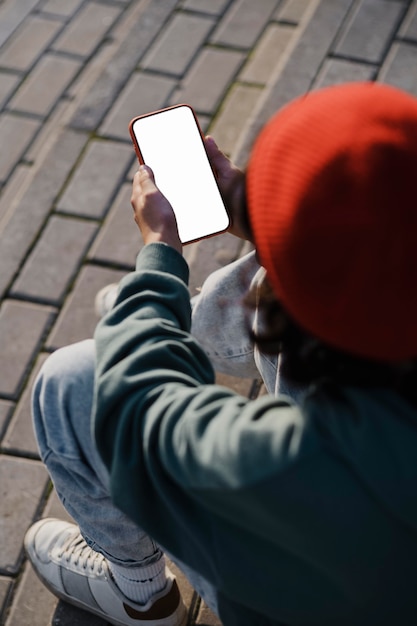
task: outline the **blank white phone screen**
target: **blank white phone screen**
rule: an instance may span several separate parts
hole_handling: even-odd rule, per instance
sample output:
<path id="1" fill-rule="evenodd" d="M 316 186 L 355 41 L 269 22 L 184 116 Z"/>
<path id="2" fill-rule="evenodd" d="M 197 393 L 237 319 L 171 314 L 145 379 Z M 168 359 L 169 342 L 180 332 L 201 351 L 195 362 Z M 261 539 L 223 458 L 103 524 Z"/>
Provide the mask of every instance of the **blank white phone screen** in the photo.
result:
<path id="1" fill-rule="evenodd" d="M 132 128 L 144 162 L 152 168 L 157 186 L 172 205 L 177 221 L 180 240 L 186 243 L 224 231 L 229 226 L 229 220 L 203 144 L 203 140 L 190 107 L 181 106 L 141 117 L 134 122 Z"/>

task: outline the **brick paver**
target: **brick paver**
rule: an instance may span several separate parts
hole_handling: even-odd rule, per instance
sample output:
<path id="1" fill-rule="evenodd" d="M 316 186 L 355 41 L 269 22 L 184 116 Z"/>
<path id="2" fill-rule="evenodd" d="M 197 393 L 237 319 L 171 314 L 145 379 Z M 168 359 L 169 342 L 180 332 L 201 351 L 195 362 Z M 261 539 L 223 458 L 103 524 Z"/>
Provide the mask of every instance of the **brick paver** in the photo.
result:
<path id="1" fill-rule="evenodd" d="M 245 66 L 239 77 L 243 82 L 266 84 L 271 77 L 283 56 L 284 56 L 296 32 L 295 28 L 291 26 L 278 24 L 271 24 L 264 32 L 255 51 Z"/>
<path id="2" fill-rule="evenodd" d="M 6 429 L 6 425 L 11 418 L 15 405 L 13 402 L 8 401 L 4 400 L 0 400 L 0 438 L 2 437 Z"/>
<path id="3" fill-rule="evenodd" d="M 230 84 L 234 79 L 245 58 L 242 52 L 217 48 L 206 47 L 201 53 L 187 75 L 179 88 L 174 94 L 171 100 L 172 105 L 180 101 L 192 102 L 196 112 L 211 115 L 215 112 Z"/>
<path id="4" fill-rule="evenodd" d="M 399 32 L 399 36 L 406 38 L 414 42 L 417 42 L 417 5 L 413 2 Z"/>
<path id="5" fill-rule="evenodd" d="M 131 271 L 134 267 L 137 254 L 141 246 L 141 238 L 134 222 L 132 209 L 130 204 L 131 190 L 131 182 L 127 182 L 121 187 L 103 224 L 99 234 L 91 248 L 88 256 L 91 261 L 98 263 L 109 263 Z"/>
<path id="6" fill-rule="evenodd" d="M 108 6 L 100 3 L 92 2 L 85 5 L 61 36 L 53 45 L 53 50 L 86 57 L 90 55 L 101 42 L 104 36 L 109 30 L 114 22 L 120 15 L 120 8 L 117 6 Z"/>
<path id="7" fill-rule="evenodd" d="M 12 0 L 6 0 L 0 7 L 0 47 L 4 44 L 24 20 L 36 6 L 38 4 L 38 0 L 23 0 L 20 2 L 15 2 Z"/>
<path id="8" fill-rule="evenodd" d="M 116 192 L 133 158 L 131 146 L 100 141 L 92 141 L 89 146 L 58 204 L 57 209 L 62 212 L 98 219 L 103 217 L 108 209 L 110 201 Z"/>
<path id="9" fill-rule="evenodd" d="M 4 293 L 10 282 L 16 274 L 51 210 L 60 190 L 65 183 L 75 163 L 78 159 L 85 142 L 85 136 L 69 131 L 59 133 L 54 144 L 48 153 L 43 163 L 43 167 L 35 171 L 27 185 L 21 184 L 22 197 L 16 190 L 16 202 L 11 203 L 7 217 L 0 224 L 0 264 L 2 268 L 0 275 L 0 294 Z"/>
<path id="10" fill-rule="evenodd" d="M 257 0 L 256 3 L 251 0 L 239 0 L 232 4 L 227 14 L 220 24 L 213 36 L 212 41 L 217 44 L 240 48 L 251 49 L 266 26 L 278 3 L 277 0 Z"/>
<path id="11" fill-rule="evenodd" d="M 4 74 L 0 74 L 0 107 L 3 108 L 9 98 L 10 97 L 20 81 L 20 78 L 16 75 L 8 74 L 2 73 Z"/>
<path id="12" fill-rule="evenodd" d="M 91 337 L 98 320 L 94 311 L 94 298 L 99 289 L 110 283 L 118 282 L 127 272 L 93 265 L 87 265 L 82 269 L 75 282 L 73 290 L 67 299 L 53 328 L 46 342 L 46 349 L 50 351 L 68 344 Z"/>
<path id="13" fill-rule="evenodd" d="M 394 43 L 391 49 L 390 53 L 380 71 L 379 79 L 394 86 L 405 90 L 417 96 L 417 80 L 416 49 L 414 45 L 407 43 Z"/>
<path id="14" fill-rule="evenodd" d="M 97 231 L 98 225 L 84 220 L 67 218 L 53 215 L 49 220 L 38 242 L 26 261 L 18 278 L 14 283 L 10 293 L 12 297 L 31 299 L 56 306 L 61 304 L 71 281 L 75 276 L 81 265 L 90 244 Z"/>
<path id="15" fill-rule="evenodd" d="M 8 299 L 3 301 L 0 313 L 0 351 L 4 365 L 0 382 L 0 394 L 6 398 L 16 399 L 24 380 L 35 357 L 42 344 L 42 340 L 52 321 L 54 310 L 50 307 L 34 305 L 29 303 Z"/>
<path id="16" fill-rule="evenodd" d="M 314 82 L 314 88 L 319 88 L 339 84 L 346 82 L 373 80 L 376 76 L 377 70 L 368 64 L 364 64 L 353 61 L 347 61 L 340 59 L 331 58 L 326 60 L 321 69 Z"/>
<path id="17" fill-rule="evenodd" d="M 308 9 L 308 5 L 310 4 L 310 0 L 285 0 L 279 6 L 276 13 L 276 19 L 280 21 L 295 25 L 299 24 Z"/>
<path id="18" fill-rule="evenodd" d="M 54 16 L 60 16 L 66 18 L 72 16 L 75 12 L 82 4 L 84 0 L 66 0 L 63 4 L 62 0 L 47 0 L 42 6 L 42 12 L 46 14 L 50 14 Z"/>
<path id="19" fill-rule="evenodd" d="M 29 70 L 37 61 L 39 56 L 45 51 L 62 27 L 60 22 L 35 16 L 32 18 L 28 18 L 18 32 L 15 37 L 11 39 L 9 45 L 4 46 L 4 50 L 0 55 L 0 67 L 23 71 L 24 72 Z"/>
<path id="20" fill-rule="evenodd" d="M 17 164 L 24 154 L 35 134 L 39 128 L 39 123 L 31 119 L 25 119 L 5 113 L 0 120 L 0 144 L 9 148 L 0 152 L 0 182 L 5 182 Z"/>
<path id="21" fill-rule="evenodd" d="M 237 83 L 231 89 L 215 121 L 210 129 L 210 133 L 215 137 L 221 137 L 221 148 L 226 154 L 230 156 L 241 133 L 242 127 L 242 119 L 249 119 L 259 100 L 262 90 L 259 86 L 241 84 Z"/>
<path id="22" fill-rule="evenodd" d="M 96 129 L 110 109 L 132 73 L 150 45 L 163 30 L 163 26 L 178 3 L 177 0 L 152 0 L 152 2 L 139 2 L 133 6 L 134 13 L 130 15 L 126 28 L 116 34 L 116 40 L 119 44 L 113 56 L 95 81 L 75 112 L 71 123 L 72 127 L 92 131 Z M 131 26 L 132 22 L 135 27 Z"/>
<path id="23" fill-rule="evenodd" d="M 177 83 L 173 78 L 149 73 L 138 72 L 132 75 L 126 86 L 106 117 L 102 126 L 100 127 L 99 132 L 102 135 L 123 140 L 128 140 L 128 123 L 134 117 L 165 106 Z"/>
<path id="24" fill-rule="evenodd" d="M 48 55 L 43 57 L 31 75 L 22 85 L 9 103 L 10 110 L 46 117 L 51 111 L 58 99 L 62 96 L 80 68 L 80 62 L 67 58 L 54 55 Z"/>
<path id="25" fill-rule="evenodd" d="M 0 573 L 17 575 L 21 562 L 23 537 L 27 527 L 27 522 L 36 514 L 47 485 L 47 473 L 44 467 L 36 461 L 11 457 L 4 455 L 0 457 L 0 480 L 2 500 L 2 532 L 0 536 Z"/>
<path id="26" fill-rule="evenodd" d="M 351 80 L 380 80 L 417 94 L 417 0 L 122 0 L 3 0 L 0 4 L 0 198 L 0 348 L 3 363 L 0 384 L 0 479 L 2 503 L 0 515 L 0 624 L 6 626 L 106 626 L 104 621 L 58 602 L 37 579 L 23 556 L 22 543 L 25 530 L 40 515 L 68 516 L 49 487 L 46 471 L 39 460 L 30 418 L 30 395 L 36 372 L 53 349 L 92 336 L 97 320 L 93 305 L 96 292 L 110 282 L 116 282 L 133 268 L 141 242 L 130 207 L 131 180 L 137 164 L 126 126 L 131 118 L 147 111 L 187 100 L 197 111 L 202 128 L 212 133 L 222 148 L 244 167 L 253 141 L 263 124 L 281 105 L 311 89 Z M 251 248 L 228 233 L 187 247 L 183 253 L 191 268 L 190 293 L 194 295 L 210 272 L 242 255 Z M 219 626 L 219 622 L 177 571 L 182 592 L 190 611 L 189 625 Z M 259 381 L 241 380 L 219 375 L 217 381 L 251 398 L 264 391 Z"/>
<path id="27" fill-rule="evenodd" d="M 156 41 L 143 61 L 143 67 L 146 69 L 182 76 L 201 46 L 205 43 L 208 33 L 212 30 L 216 19 L 186 14 L 188 13 L 179 13 L 174 16 L 172 21 L 167 27 L 162 37 Z"/>
<path id="28" fill-rule="evenodd" d="M 30 376 L 26 383 L 22 393 L 15 409 L 13 415 L 2 442 L 2 448 L 10 454 L 16 453 L 20 456 L 27 456 L 31 458 L 37 458 L 38 454 L 37 446 L 32 426 L 30 406 L 32 388 L 35 378 L 47 356 L 45 353 L 41 353 L 34 366 Z"/>
<path id="29" fill-rule="evenodd" d="M 229 0 L 185 0 L 183 7 L 186 9 L 189 9 L 215 15 L 221 15 L 229 3 Z"/>
<path id="30" fill-rule="evenodd" d="M 362 0 L 357 9 L 348 23 L 345 31 L 342 35 L 339 43 L 335 48 L 335 53 L 353 59 L 365 60 L 371 63 L 379 63 L 382 59 L 401 18 L 405 11 L 407 3 L 399 1 L 393 2 L 386 0 Z"/>

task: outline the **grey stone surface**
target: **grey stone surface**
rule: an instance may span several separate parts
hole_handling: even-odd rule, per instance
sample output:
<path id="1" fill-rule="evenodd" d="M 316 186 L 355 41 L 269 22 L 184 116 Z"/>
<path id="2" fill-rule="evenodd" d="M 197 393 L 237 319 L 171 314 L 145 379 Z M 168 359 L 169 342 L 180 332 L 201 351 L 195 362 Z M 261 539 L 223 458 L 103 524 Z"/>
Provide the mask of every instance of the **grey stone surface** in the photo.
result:
<path id="1" fill-rule="evenodd" d="M 61 23 L 40 17 L 34 16 L 28 18 L 13 39 L 11 39 L 9 45 L 6 45 L 0 55 L 0 66 L 23 71 L 29 70 L 36 62 L 38 58 L 47 48 L 62 27 Z"/>
<path id="2" fill-rule="evenodd" d="M 251 83 L 257 83 L 266 84 L 280 62 L 287 53 L 288 48 L 296 34 L 296 28 L 287 25 L 271 24 L 265 31 L 254 53 L 245 65 L 239 77 L 243 81 Z"/>
<path id="3" fill-rule="evenodd" d="M 0 109 L 3 107 L 16 88 L 20 81 L 20 77 L 16 75 L 3 72 L 0 71 Z"/>
<path id="4" fill-rule="evenodd" d="M 15 399 L 21 388 L 27 374 L 42 343 L 42 340 L 52 321 L 55 311 L 50 307 L 35 305 L 29 303 L 4 300 L 0 312 L 0 351 L 3 363 L 7 363 L 7 367 L 2 368 L 2 374 L 0 382 L 0 394 L 6 398 Z"/>
<path id="5" fill-rule="evenodd" d="M 71 127 L 86 130 L 93 130 L 97 128 L 110 108 L 148 47 L 155 39 L 162 26 L 177 4 L 179 0 L 154 0 L 145 4 L 143 10 L 139 15 L 134 27 L 124 38 L 110 62 L 105 66 L 89 92 L 75 112 L 71 121 Z"/>
<path id="6" fill-rule="evenodd" d="M 94 308 L 94 301 L 96 293 L 103 287 L 110 283 L 119 282 L 126 272 L 91 266 L 85 266 L 81 271 L 71 293 L 67 299 L 55 324 L 48 338 L 46 347 L 51 350 L 74 342 L 92 337 L 98 320 Z"/>
<path id="7" fill-rule="evenodd" d="M 54 44 L 53 49 L 57 51 L 69 53 L 86 57 L 91 54 L 120 15 L 121 11 L 120 7 L 107 5 L 93 1 L 84 5 L 81 11 L 79 11 L 74 19 Z"/>
<path id="8" fill-rule="evenodd" d="M 212 38 L 212 43 L 241 48 L 251 48 L 261 34 L 278 4 L 277 0 L 248 0 L 239 0 L 238 2 L 234 2 L 216 30 Z"/>
<path id="9" fill-rule="evenodd" d="M 364 60 L 370 62 L 377 63 L 381 61 L 386 50 L 391 41 L 398 24 L 406 9 L 406 2 L 387 0 L 362 0 L 346 26 L 345 31 L 335 49 L 335 53 L 354 59 Z"/>
<path id="10" fill-rule="evenodd" d="M 410 40 L 417 41 L 417 5 L 413 2 L 410 6 L 401 28 L 399 34 L 399 36 Z"/>
<path id="11" fill-rule="evenodd" d="M 185 0 L 183 7 L 186 9 L 208 13 L 215 15 L 221 15 L 225 9 L 229 2 L 229 0 Z"/>
<path id="12" fill-rule="evenodd" d="M 141 235 L 139 229 L 133 219 L 133 211 L 130 203 L 131 191 L 131 183 L 129 182 L 122 186 L 104 222 L 99 235 L 92 246 L 88 256 L 92 260 L 103 263 L 105 262 L 128 269 L 134 269 L 136 257 L 143 244 Z"/>
<path id="13" fill-rule="evenodd" d="M 80 266 L 88 248 L 98 228 L 98 224 L 83 220 L 58 216 L 52 216 L 48 222 L 38 242 L 25 263 L 19 276 L 13 285 L 11 292 L 12 296 L 31 299 L 57 306 L 61 303 L 71 281 L 75 276 Z"/>
<path id="14" fill-rule="evenodd" d="M 295 24 L 299 24 L 303 18 L 308 8 L 310 0 L 285 0 L 280 4 L 276 14 L 276 19 L 288 23 Z"/>
<path id="15" fill-rule="evenodd" d="M 2 531 L 0 535 L 0 575 L 10 574 L 15 575 L 20 567 L 24 535 L 39 506 L 40 501 L 44 493 L 48 481 L 47 472 L 40 462 L 10 457 L 4 455 L 0 457 L 0 490 L 2 506 L 1 523 Z"/>
<path id="16" fill-rule="evenodd" d="M 46 117 L 62 96 L 72 80 L 81 67 L 79 62 L 72 59 L 62 57 L 55 55 L 45 55 L 38 64 L 33 72 L 18 90 L 10 102 L 8 107 L 12 110 Z"/>
<path id="17" fill-rule="evenodd" d="M 28 250 L 37 236 L 39 231 L 52 208 L 54 202 L 76 161 L 85 142 L 85 136 L 71 131 L 65 131 L 59 133 L 43 162 L 43 167 L 37 171 L 27 188 L 15 206 L 10 206 L 8 216 L 0 222 L 0 265 L 2 269 L 0 276 L 0 294 L 3 294 L 25 258 Z"/>
<path id="18" fill-rule="evenodd" d="M 55 16 L 59 16 L 63 18 L 67 18 L 73 15 L 78 8 L 82 5 L 84 0 L 66 0 L 63 4 L 62 0 L 46 0 L 42 5 L 42 12 L 51 14 Z"/>
<path id="19" fill-rule="evenodd" d="M 5 626 L 33 626 L 35 622 L 44 626 L 50 626 L 57 601 L 55 597 L 42 583 L 36 575 L 28 562 L 26 562 L 16 595 L 13 600 L 10 612 Z"/>
<path id="20" fill-rule="evenodd" d="M 241 52 L 217 48 L 204 48 L 182 83 L 171 99 L 171 103 L 186 102 L 191 104 L 197 112 L 210 115 L 214 113 L 231 82 L 233 82 L 245 58 Z"/>
<path id="21" fill-rule="evenodd" d="M 13 171 L 8 179 L 0 198 L 0 232 L 2 232 L 5 226 L 8 221 L 14 205 L 16 198 L 25 182 L 28 174 L 31 168 L 31 166 L 27 164 L 20 164 L 13 168 Z"/>
<path id="22" fill-rule="evenodd" d="M 8 150 L 2 150 L 0 153 L 0 183 L 5 182 L 12 171 L 24 154 L 35 134 L 39 128 L 39 124 L 36 120 L 22 118 L 6 113 L 0 118 L 0 144 L 4 146 L 8 146 Z"/>
<path id="23" fill-rule="evenodd" d="M 242 133 L 246 120 L 250 117 L 258 102 L 263 89 L 258 86 L 246 85 L 236 83 L 230 90 L 214 123 L 209 130 L 224 153 L 230 156 L 233 152 L 235 146 Z"/>
<path id="24" fill-rule="evenodd" d="M 0 400 L 0 443 L 7 427 L 6 426 L 9 420 L 15 405 L 12 402 L 4 400 Z"/>
<path id="25" fill-rule="evenodd" d="M 185 13 L 176 13 L 161 38 L 158 38 L 143 61 L 142 66 L 146 69 L 182 76 L 194 57 L 205 42 L 208 35 L 215 23 L 214 18 L 203 17 L 192 15 Z"/>
<path id="26" fill-rule="evenodd" d="M 45 361 L 47 357 L 46 353 L 41 353 L 37 360 L 27 383 L 14 412 L 2 443 L 3 449 L 8 451 L 10 454 L 17 453 L 21 456 L 25 455 L 34 458 L 38 458 L 38 450 L 33 429 L 31 410 L 31 396 L 34 381 L 42 365 Z"/>
<path id="27" fill-rule="evenodd" d="M 408 43 L 394 43 L 391 48 L 390 52 L 379 74 L 378 79 L 409 92 L 410 93 L 417 96 L 417 70 L 416 57 L 417 49 L 416 45 Z"/>
<path id="28" fill-rule="evenodd" d="M 2 46 L 15 31 L 37 4 L 39 0 L 20 0 L 16 2 L 10 0 L 3 3 L 0 7 L 0 46 Z"/>
<path id="29" fill-rule="evenodd" d="M 338 59 L 327 59 L 319 73 L 314 83 L 314 88 L 318 88 L 354 81 L 365 81 L 375 79 L 377 72 L 376 68 L 366 64 Z"/>
<path id="30" fill-rule="evenodd" d="M 13 584 L 13 580 L 11 578 L 7 577 L 0 576 L 0 620 L 7 603 L 8 597 L 11 592 Z"/>
<path id="31" fill-rule="evenodd" d="M 57 209 L 61 212 L 97 219 L 103 218 L 119 186 L 123 180 L 127 170 L 134 157 L 132 146 L 103 141 L 92 141 L 89 145 L 73 176 L 58 203 Z"/>
<path id="32" fill-rule="evenodd" d="M 99 134 L 106 137 L 130 141 L 130 137 L 128 127 L 130 120 L 139 115 L 162 108 L 167 104 L 168 99 L 177 82 L 171 78 L 163 76 L 144 73 L 134 73 L 116 101 L 99 130 Z"/>
<path id="33" fill-rule="evenodd" d="M 87 613 L 81 609 L 61 601 L 57 605 L 51 621 L 52 626 L 82 626 L 87 623 L 90 626 L 108 626 L 108 622 L 95 615 Z"/>

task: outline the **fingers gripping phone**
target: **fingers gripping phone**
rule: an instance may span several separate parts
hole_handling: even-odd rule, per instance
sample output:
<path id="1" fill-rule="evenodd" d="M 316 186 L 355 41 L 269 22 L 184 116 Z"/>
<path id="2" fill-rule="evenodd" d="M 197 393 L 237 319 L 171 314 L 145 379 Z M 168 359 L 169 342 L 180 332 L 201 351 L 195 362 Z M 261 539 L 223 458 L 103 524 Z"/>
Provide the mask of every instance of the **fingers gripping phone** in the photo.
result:
<path id="1" fill-rule="evenodd" d="M 194 112 L 190 106 L 182 104 L 136 117 L 129 123 L 129 129 L 139 161 L 150 166 L 154 173 L 156 185 L 169 201 L 175 213 L 181 243 L 186 244 L 226 231 L 229 225 L 229 218 L 205 149 L 203 136 Z"/>

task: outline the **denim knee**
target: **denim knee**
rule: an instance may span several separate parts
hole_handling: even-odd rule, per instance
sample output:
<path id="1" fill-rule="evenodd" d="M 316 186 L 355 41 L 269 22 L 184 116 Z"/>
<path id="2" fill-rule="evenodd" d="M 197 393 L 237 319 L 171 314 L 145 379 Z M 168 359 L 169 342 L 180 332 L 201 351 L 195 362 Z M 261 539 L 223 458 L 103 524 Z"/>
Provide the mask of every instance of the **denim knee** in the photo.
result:
<path id="1" fill-rule="evenodd" d="M 41 457 L 45 461 L 50 451 L 69 457 L 79 457 L 78 445 L 74 442 L 85 434 L 90 437 L 90 421 L 94 388 L 94 375 L 95 353 L 93 340 L 87 340 L 58 350 L 48 357 L 37 377 L 32 392 L 32 412 L 34 428 Z"/>

